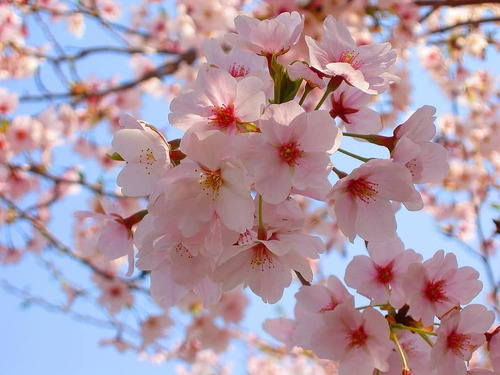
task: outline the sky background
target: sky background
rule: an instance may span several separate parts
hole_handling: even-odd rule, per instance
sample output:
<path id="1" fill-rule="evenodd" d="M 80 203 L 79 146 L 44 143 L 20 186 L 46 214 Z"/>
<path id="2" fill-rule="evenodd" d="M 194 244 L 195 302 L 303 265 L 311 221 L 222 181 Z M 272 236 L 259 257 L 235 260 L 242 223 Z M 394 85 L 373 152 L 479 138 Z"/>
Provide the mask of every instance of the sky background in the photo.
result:
<path id="1" fill-rule="evenodd" d="M 113 347 L 100 347 L 100 340 L 114 337 L 115 331 L 85 323 L 63 314 L 51 312 L 37 305 L 23 306 L 21 299 L 0 289 L 0 375 L 63 374 L 81 375 L 136 374 L 170 374 L 177 363 L 157 365 L 141 359 L 133 352 L 118 353 Z M 413 248 L 427 259 L 437 250 L 442 248 L 456 253 L 459 258 L 459 266 L 471 265 L 483 273 L 482 265 L 435 230 L 435 224 L 425 212 L 408 212 L 403 209 L 398 214 L 398 233 L 408 248 Z M 40 292 L 49 299 L 54 296 L 49 293 L 56 283 L 41 272 L 39 261 L 34 257 L 28 255 L 20 266 L 0 267 L 0 280 L 7 280 L 15 286 L 28 286 L 33 293 Z M 444 98 L 435 84 L 420 67 L 414 52 L 411 61 L 411 77 L 414 88 L 411 107 L 412 111 L 428 103 L 436 107 L 438 116 L 451 111 L 450 102 Z M 251 301 L 243 326 L 264 335 L 259 325 L 267 317 L 277 317 L 282 310 L 291 316 L 293 309 L 293 295 L 299 286 L 295 284 L 286 291 L 283 300 L 275 305 L 264 305 L 260 299 L 250 295 Z M 142 113 L 143 119 L 161 128 L 167 125 L 168 104 L 161 100 L 148 99 Z M 59 215 L 55 214 L 56 221 L 52 226 L 67 244 L 72 233 L 67 214 L 82 205 L 81 197 L 77 200 L 69 201 Z M 328 260 L 328 270 L 342 279 L 346 263 L 339 253 L 333 253 Z M 99 67 L 99 74 L 106 76 L 111 70 L 119 74 L 129 68 L 111 63 L 107 66 Z M 245 352 L 238 346 L 230 350 L 231 359 L 244 359 Z M 9 82 L 0 82 L 0 86 L 4 85 L 10 90 L 22 90 L 25 83 Z M 350 255 L 363 252 L 363 242 L 358 239 L 350 249 Z M 478 66 L 500 67 L 499 57 L 484 64 L 477 61 Z M 82 272 L 74 264 L 62 262 L 65 267 L 73 267 L 75 273 Z M 85 37 L 85 43 L 94 44 L 91 33 Z M 95 70 L 95 66 L 88 66 L 89 72 Z M 65 150 L 58 156 L 67 157 Z M 67 164 L 73 161 L 68 157 Z"/>

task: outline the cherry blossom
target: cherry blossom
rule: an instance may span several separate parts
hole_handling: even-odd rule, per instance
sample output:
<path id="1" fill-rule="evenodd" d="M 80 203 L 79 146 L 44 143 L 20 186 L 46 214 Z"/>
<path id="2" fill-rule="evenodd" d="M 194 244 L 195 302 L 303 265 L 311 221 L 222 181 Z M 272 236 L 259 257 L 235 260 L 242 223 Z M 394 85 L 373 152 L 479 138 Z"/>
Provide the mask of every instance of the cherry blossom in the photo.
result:
<path id="1" fill-rule="evenodd" d="M 367 308 L 362 312 L 358 311 L 347 302 L 338 306 L 332 311 L 326 312 L 323 316 L 324 322 L 322 326 L 312 334 L 312 348 L 319 357 L 340 361 L 339 370 L 339 375 L 355 374 L 364 375 L 371 375 L 375 369 L 382 371 L 388 371 L 388 358 L 392 351 L 392 345 L 389 339 L 389 326 L 381 313 L 372 308 Z"/>
<path id="2" fill-rule="evenodd" d="M 101 290 L 101 294 L 98 300 L 100 304 L 106 307 L 111 314 L 115 314 L 125 307 L 131 307 L 134 302 L 134 296 L 129 289 L 129 285 L 124 281 L 112 279 L 107 279 L 99 275 L 94 275 L 93 279 L 96 284 Z"/>
<path id="3" fill-rule="evenodd" d="M 366 106 L 370 100 L 370 96 L 362 91 L 343 82 L 338 89 L 331 94 L 329 104 L 332 106 L 329 112 L 333 119 L 340 118 L 344 123 L 347 131 L 360 134 L 368 134 L 377 133 L 382 130 L 382 123 L 380 115 L 375 111 Z"/>
<path id="4" fill-rule="evenodd" d="M 353 242 L 357 234 L 367 241 L 383 241 L 395 236 L 396 222 L 394 216 L 394 210 L 390 201 L 396 201 L 411 205 L 411 209 L 419 209 L 423 206 L 420 196 L 416 191 L 411 180 L 411 175 L 408 170 L 400 164 L 388 160 L 374 159 L 355 169 L 348 175 L 342 178 L 334 185 L 330 197 L 340 230 Z"/>
<path id="5" fill-rule="evenodd" d="M 16 93 L 9 93 L 5 88 L 1 87 L 0 88 L 0 115 L 5 116 L 5 115 L 13 112 L 17 106 L 18 104 L 18 97 Z"/>
<path id="6" fill-rule="evenodd" d="M 395 146 L 391 153 L 394 161 L 402 163 L 410 170 L 414 183 L 421 183 L 441 181 L 447 175 L 449 167 L 447 158 L 448 154 L 445 148 L 439 144 L 431 142 L 436 132 L 436 128 L 434 124 L 435 117 L 433 116 L 435 112 L 435 108 L 430 106 L 423 106 L 416 111 L 410 118 L 394 130 L 394 136 L 396 140 Z"/>
<path id="7" fill-rule="evenodd" d="M 420 263 L 422 259 L 421 255 L 410 249 L 404 251 L 404 245 L 398 236 L 383 242 L 370 242 L 367 247 L 370 256 L 360 255 L 354 256 L 346 269 L 345 281 L 348 286 L 356 289 L 358 293 L 370 299 L 373 305 L 384 304 L 389 302 L 394 308 L 398 309 L 404 306 L 406 300 L 402 282 L 405 275 L 410 264 L 415 263 Z"/>
<path id="8" fill-rule="evenodd" d="M 260 132 L 247 133 L 238 136 L 236 140 L 238 155 L 254 178 L 255 188 L 265 201 L 276 204 L 286 199 L 292 188 L 303 191 L 313 187 L 318 194 L 314 197 L 320 199 L 328 194 L 331 186 L 327 179 L 329 172 L 330 161 L 329 157 L 340 145 L 341 135 L 334 123 L 325 111 L 318 111 L 307 113 L 296 103 L 292 101 L 282 104 L 273 104 L 268 107 L 259 122 Z"/>
<path id="9" fill-rule="evenodd" d="M 226 34 L 226 40 L 235 45 L 249 50 L 264 56 L 284 54 L 297 42 L 302 32 L 304 22 L 304 18 L 297 12 L 289 13 L 285 12 L 272 19 L 261 20 L 242 15 L 236 17 L 234 22 L 237 34 L 231 33 Z"/>
<path id="10" fill-rule="evenodd" d="M 189 142 L 182 143 L 181 147 L 188 156 L 180 165 L 168 171 L 164 178 L 159 181 L 157 186 L 158 190 L 163 192 L 166 205 L 167 214 L 174 215 L 178 226 L 184 236 L 189 237 L 195 235 L 208 222 L 216 215 L 226 227 L 241 233 L 253 226 L 254 206 L 250 191 L 250 183 L 246 177 L 246 172 L 240 161 L 232 158 L 232 146 L 227 135 L 217 130 L 211 130 L 198 133 L 190 133 Z"/>
<path id="11" fill-rule="evenodd" d="M 148 195 L 152 191 L 154 183 L 160 178 L 170 166 L 169 145 L 160 133 L 154 128 L 147 124 L 142 124 L 128 115 L 123 115 L 120 121 L 123 127 L 114 136 L 112 143 L 113 148 L 127 163 L 120 173 L 117 178 L 117 183 L 122 189 L 122 194 L 134 197 Z"/>
<path id="12" fill-rule="evenodd" d="M 483 305 L 471 304 L 460 310 L 454 310 L 442 318 L 440 325 L 437 331 L 437 339 L 432 349 L 431 356 L 431 365 L 437 368 L 438 373 L 452 373 L 458 375 L 465 375 L 467 372 L 465 361 L 470 361 L 473 351 L 486 342 L 484 333 L 490 328 L 494 321 L 495 317 L 493 312 L 488 310 Z"/>
<path id="13" fill-rule="evenodd" d="M 349 84 L 368 94 L 376 94 L 385 91 L 393 78 L 388 72 L 395 63 L 397 55 L 389 43 L 374 44 L 361 46 L 357 46 L 350 33 L 343 23 L 328 15 L 324 22 L 323 42 L 319 43 L 307 35 L 306 42 L 309 48 L 310 61 L 312 66 L 331 77 L 341 77 Z"/>
<path id="14" fill-rule="evenodd" d="M 214 272 L 214 279 L 222 283 L 224 290 L 230 290 L 241 284 L 249 286 L 253 292 L 261 297 L 264 302 L 277 303 L 282 296 L 284 288 L 288 287 L 292 280 L 292 271 L 299 272 L 305 280 L 311 281 L 313 276 L 311 268 L 306 258 L 317 258 L 319 254 L 324 251 L 324 243 L 317 237 L 301 233 L 298 227 L 293 225 L 293 216 L 288 223 L 288 217 L 279 215 L 280 206 L 287 205 L 294 201 L 290 200 L 279 205 L 266 204 L 261 214 L 265 220 L 261 229 L 256 228 L 241 235 L 237 244 L 226 248 L 219 259 L 219 263 Z"/>
<path id="15" fill-rule="evenodd" d="M 456 257 L 453 253 L 449 253 L 445 254 L 443 250 L 438 250 L 432 258 L 422 263 L 414 263 L 409 266 L 403 281 L 403 287 L 407 297 L 407 302 L 410 306 L 409 314 L 415 319 L 421 319 L 424 326 L 428 326 L 432 324 L 434 320 L 434 316 L 441 317 L 451 310 L 469 302 L 477 295 L 482 288 L 482 282 L 478 280 L 478 272 L 472 268 L 468 266 L 458 268 Z"/>
<path id="16" fill-rule="evenodd" d="M 213 68 L 208 70 L 200 70 L 196 83 L 195 90 L 178 96 L 171 101 L 169 119 L 170 123 L 182 130 L 198 131 L 215 129 L 232 134 L 238 133 L 245 124 L 258 120 L 261 114 L 261 109 L 265 101 L 265 96 L 262 90 L 264 84 L 261 79 L 250 75 L 239 81 L 226 71 L 218 68 Z"/>

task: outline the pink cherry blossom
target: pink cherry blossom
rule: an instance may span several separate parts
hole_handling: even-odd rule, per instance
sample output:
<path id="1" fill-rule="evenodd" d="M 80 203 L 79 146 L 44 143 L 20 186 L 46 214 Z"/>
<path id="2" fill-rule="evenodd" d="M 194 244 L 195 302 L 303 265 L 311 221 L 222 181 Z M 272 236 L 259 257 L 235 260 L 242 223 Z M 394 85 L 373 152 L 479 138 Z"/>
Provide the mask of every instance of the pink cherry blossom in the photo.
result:
<path id="1" fill-rule="evenodd" d="M 358 293 L 370 299 L 373 305 L 389 303 L 396 309 L 401 308 L 405 303 L 405 296 L 402 283 L 405 274 L 409 265 L 413 263 L 420 263 L 422 259 L 421 255 L 416 253 L 412 249 L 404 250 L 404 243 L 397 237 L 381 242 L 369 242 L 367 248 L 370 256 L 360 255 L 354 256 L 346 269 L 345 280 L 347 285 L 356 289 Z"/>
<path id="2" fill-rule="evenodd" d="M 337 182 L 334 186 L 330 198 L 341 231 L 353 242 L 357 234 L 367 241 L 383 241 L 394 236 L 396 229 L 396 222 L 394 216 L 394 210 L 390 201 L 401 202 L 405 204 L 410 204 L 412 209 L 420 209 L 423 204 L 419 194 L 415 189 L 411 180 L 411 175 L 406 167 L 389 160 L 372 159 L 354 170 L 348 175 Z"/>
<path id="3" fill-rule="evenodd" d="M 324 245 L 320 238 L 303 233 L 295 227 L 293 217 L 288 222 L 288 217 L 278 214 L 287 212 L 281 208 L 294 201 L 290 199 L 278 205 L 267 204 L 263 206 L 262 216 L 264 220 L 263 227 L 259 231 L 257 227 L 242 234 L 237 244 L 224 249 L 214 273 L 214 280 L 222 282 L 224 290 L 230 290 L 239 285 L 249 286 L 253 292 L 261 297 L 264 302 L 275 303 L 281 299 L 284 289 L 289 286 L 292 280 L 292 271 L 298 271 L 306 281 L 311 281 L 313 276 L 312 271 L 307 258 L 316 259 L 324 250 Z"/>
<path id="4" fill-rule="evenodd" d="M 368 94 L 375 94 L 380 93 L 386 89 L 393 78 L 388 72 L 396 62 L 397 52 L 391 48 L 390 43 L 386 43 L 357 46 L 350 33 L 343 23 L 328 15 L 324 22 L 323 40 L 321 44 L 308 36 L 305 37 L 309 50 L 310 61 L 312 66 L 331 77 L 341 76 L 349 84 Z"/>
<path id="5" fill-rule="evenodd" d="M 168 315 L 162 314 L 164 315 L 151 315 L 141 322 L 141 328 L 140 332 L 142 337 L 141 349 L 143 350 L 145 348 L 149 345 L 155 343 L 158 339 L 166 335 L 166 330 L 172 323 L 171 319 Z"/>
<path id="6" fill-rule="evenodd" d="M 429 344 L 422 339 L 419 335 L 407 330 L 395 330 L 397 338 L 405 356 L 411 375 L 442 375 L 431 368 L 429 363 L 430 361 L 431 348 Z M 388 361 L 389 363 L 389 370 L 386 372 L 382 372 L 379 374 L 390 375 L 402 375 L 403 366 L 400 354 L 395 346 Z M 431 342 L 433 338 L 430 338 Z"/>
<path id="7" fill-rule="evenodd" d="M 117 183 L 121 188 L 123 194 L 128 196 L 135 197 L 147 195 L 151 193 L 155 182 L 171 167 L 169 153 L 169 146 L 165 139 L 155 128 L 148 124 L 144 125 L 128 115 L 123 115 L 119 122 L 124 128 L 119 130 L 114 136 L 112 143 L 113 149 L 125 160 L 127 164 L 119 174 L 117 178 Z"/>
<path id="8" fill-rule="evenodd" d="M 42 126 L 39 121 L 26 115 L 22 115 L 14 118 L 7 128 L 5 135 L 6 139 L 9 144 L 10 149 L 15 155 L 23 151 L 33 151 L 40 146 L 40 142 L 42 138 Z"/>
<path id="9" fill-rule="evenodd" d="M 158 182 L 157 189 L 164 193 L 166 216 L 171 215 L 175 217 L 176 224 L 184 236 L 189 237 L 198 233 L 205 224 L 211 220 L 215 213 L 226 227 L 240 233 L 252 227 L 254 215 L 254 204 L 250 192 L 250 183 L 246 177 L 246 172 L 239 160 L 232 158 L 232 146 L 227 135 L 217 130 L 210 130 L 198 133 L 194 132 L 189 134 L 189 141 L 181 144 L 181 148 L 188 156 L 176 168 L 170 169 L 163 179 Z"/>
<path id="10" fill-rule="evenodd" d="M 367 308 L 361 313 L 347 302 L 338 306 L 332 311 L 326 312 L 323 316 L 324 324 L 312 334 L 312 348 L 315 354 L 322 358 L 340 361 L 339 375 L 372 375 L 374 370 L 388 371 L 388 359 L 393 347 L 389 337 L 389 325 L 381 313 L 372 308 Z"/>
<path id="11" fill-rule="evenodd" d="M 484 333 L 490 328 L 495 319 L 494 311 L 489 311 L 482 305 L 473 304 L 467 306 L 461 310 L 455 310 L 446 315 L 441 321 L 440 325 L 437 331 L 437 339 L 432 349 L 431 356 L 431 366 L 436 368 L 439 373 L 450 373 L 456 375 L 465 375 L 467 372 L 465 362 L 471 360 L 473 351 L 485 343 L 485 337 Z"/>
<path id="12" fill-rule="evenodd" d="M 219 68 L 225 70 L 235 78 L 241 78 L 259 72 L 263 72 L 267 65 L 266 59 L 262 56 L 259 56 L 254 53 L 234 47 L 228 53 L 224 52 L 219 42 L 215 39 L 211 39 L 204 42 L 204 51 L 208 66 L 214 66 Z M 269 74 L 266 73 L 269 78 L 270 80 Z"/>
<path id="13" fill-rule="evenodd" d="M 307 349 L 312 348 L 311 339 L 311 332 L 320 327 L 324 324 L 323 316 L 327 311 L 332 311 L 341 304 L 346 303 L 354 306 L 354 298 L 338 278 L 332 275 L 327 280 L 326 285 L 320 285 L 302 286 L 297 294 L 295 294 L 296 301 L 295 312 L 295 324 L 292 337 L 294 344 Z"/>
<path id="14" fill-rule="evenodd" d="M 0 87 L 0 116 L 4 116 L 8 114 L 13 112 L 16 108 L 18 103 L 18 97 L 17 93 L 9 93 L 4 87 Z"/>
<path id="15" fill-rule="evenodd" d="M 108 200 L 103 200 L 101 203 L 105 213 L 86 211 L 79 211 L 75 212 L 75 216 L 79 218 L 91 218 L 105 221 L 98 239 L 97 246 L 107 260 L 111 260 L 127 256 L 129 266 L 127 276 L 132 274 L 134 267 L 134 253 L 133 232 L 132 227 L 145 216 L 145 211 L 141 211 L 128 217 L 124 217 L 123 209 L 117 204 L 115 204 Z"/>
<path id="16" fill-rule="evenodd" d="M 93 280 L 100 289 L 102 294 L 98 297 L 98 301 L 101 305 L 106 307 L 111 314 L 115 314 L 125 307 L 134 305 L 134 296 L 131 292 L 128 285 L 125 281 L 117 279 L 108 279 L 95 273 L 93 276 Z"/>
<path id="17" fill-rule="evenodd" d="M 196 83 L 195 90 L 181 95 L 173 99 L 170 106 L 169 122 L 181 130 L 200 131 L 216 129 L 231 134 L 235 134 L 244 130 L 244 125 L 258 120 L 261 115 L 261 109 L 265 104 L 265 95 L 263 91 L 264 84 L 261 79 L 251 76 L 238 80 L 225 70 L 217 68 L 211 68 L 207 70 L 200 70 Z"/>
<path id="18" fill-rule="evenodd" d="M 471 267 L 467 266 L 458 268 L 456 257 L 453 253 L 449 253 L 445 254 L 443 250 L 439 250 L 432 258 L 427 260 L 421 264 L 415 263 L 410 265 L 403 281 L 403 287 L 407 297 L 407 302 L 410 306 L 409 313 L 415 320 L 421 319 L 424 326 L 428 326 L 432 324 L 434 320 L 434 316 L 441 317 L 451 310 L 469 302 L 479 293 L 482 288 L 482 282 L 478 280 L 479 273 Z"/>
<path id="19" fill-rule="evenodd" d="M 291 101 L 283 104 L 273 104 L 268 107 L 259 123 L 261 132 L 248 133 L 239 135 L 236 140 L 237 144 L 238 155 L 254 178 L 255 188 L 265 201 L 276 204 L 286 199 L 292 188 L 299 190 L 316 189 L 318 199 L 326 197 L 331 187 L 327 178 L 330 171 L 330 155 L 340 146 L 341 134 L 326 111 L 316 111 L 307 113 L 295 102 Z"/>
<path id="20" fill-rule="evenodd" d="M 423 106 L 416 111 L 410 118 L 394 130 L 395 146 L 391 153 L 394 161 L 403 164 L 411 171 L 413 183 L 439 182 L 447 175 L 449 167 L 448 162 L 448 152 L 443 146 L 437 143 L 431 142 L 436 132 L 435 119 L 435 108 L 430 106 Z"/>
<path id="21" fill-rule="evenodd" d="M 330 96 L 329 105 L 329 112 L 333 119 L 338 117 L 344 122 L 346 131 L 361 134 L 376 134 L 382 130 L 382 121 L 379 113 L 366 106 L 370 100 L 370 96 L 364 92 L 343 82 L 338 89 L 333 92 Z"/>
<path id="22" fill-rule="evenodd" d="M 235 18 L 235 26 L 237 34 L 232 33 L 226 34 L 226 40 L 232 44 L 241 48 L 244 48 L 263 56 L 284 54 L 299 40 L 304 24 L 304 17 L 297 12 L 289 13 L 285 12 L 272 19 L 258 20 L 258 19 L 242 15 Z"/>

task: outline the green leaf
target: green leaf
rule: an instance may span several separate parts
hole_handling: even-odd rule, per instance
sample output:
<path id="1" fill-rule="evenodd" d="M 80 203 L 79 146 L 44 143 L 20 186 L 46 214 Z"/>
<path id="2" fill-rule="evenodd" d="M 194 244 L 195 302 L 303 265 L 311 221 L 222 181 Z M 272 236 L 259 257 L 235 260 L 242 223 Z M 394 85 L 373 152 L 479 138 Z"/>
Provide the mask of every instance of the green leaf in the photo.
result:
<path id="1" fill-rule="evenodd" d="M 303 79 L 299 79 L 292 81 L 283 65 L 278 62 L 274 54 L 271 59 L 271 76 L 274 82 L 274 96 L 273 103 L 276 104 L 284 103 L 294 99 L 299 89 Z"/>
<path id="2" fill-rule="evenodd" d="M 120 161 L 126 161 L 116 152 L 114 152 L 114 153 L 110 155 L 111 154 L 106 154 L 107 156 L 108 157 L 113 160 Z"/>

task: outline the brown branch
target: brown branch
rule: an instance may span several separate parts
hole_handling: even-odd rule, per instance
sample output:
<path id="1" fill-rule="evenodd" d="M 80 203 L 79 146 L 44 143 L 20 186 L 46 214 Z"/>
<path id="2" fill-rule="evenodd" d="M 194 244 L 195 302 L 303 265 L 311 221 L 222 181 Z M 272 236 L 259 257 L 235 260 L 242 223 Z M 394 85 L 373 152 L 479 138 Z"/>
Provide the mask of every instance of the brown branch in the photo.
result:
<path id="1" fill-rule="evenodd" d="M 78 180 L 72 180 L 63 178 L 56 175 L 51 174 L 46 171 L 44 167 L 34 164 L 19 166 L 21 165 L 9 164 L 4 164 L 8 169 L 30 172 L 47 179 L 52 181 L 56 184 L 76 184 L 81 186 L 99 195 L 107 196 L 120 199 L 126 198 L 127 197 L 110 192 L 103 191 L 102 186 L 98 184 L 93 184 L 86 181 L 82 178 Z"/>
<path id="2" fill-rule="evenodd" d="M 196 51 L 191 49 L 180 55 L 179 58 L 172 62 L 168 62 L 159 66 L 155 69 L 145 74 L 141 77 L 104 90 L 92 92 L 88 92 L 81 94 L 76 94 L 72 92 L 47 94 L 43 95 L 24 95 L 19 98 L 20 101 L 40 101 L 56 99 L 74 98 L 73 105 L 91 97 L 95 98 L 96 97 L 100 98 L 109 94 L 130 89 L 133 88 L 143 82 L 153 78 L 159 78 L 174 73 L 179 67 L 182 62 L 185 62 L 190 65 L 196 60 Z"/>
<path id="3" fill-rule="evenodd" d="M 470 0 L 448 0 L 450 1 L 442 0 L 418 0 L 413 3 L 418 6 L 423 6 L 444 7 L 442 6 L 452 7 L 472 5 L 495 4 L 499 4 L 499 1 Z"/>
<path id="4" fill-rule="evenodd" d="M 484 23 L 493 22 L 498 22 L 500 21 L 500 17 L 490 17 L 488 18 L 484 18 L 477 20 L 470 20 L 462 22 L 456 23 L 456 24 L 440 28 L 428 31 L 422 36 L 427 36 L 433 34 L 442 33 L 459 27 L 472 25 L 476 25 Z"/>

